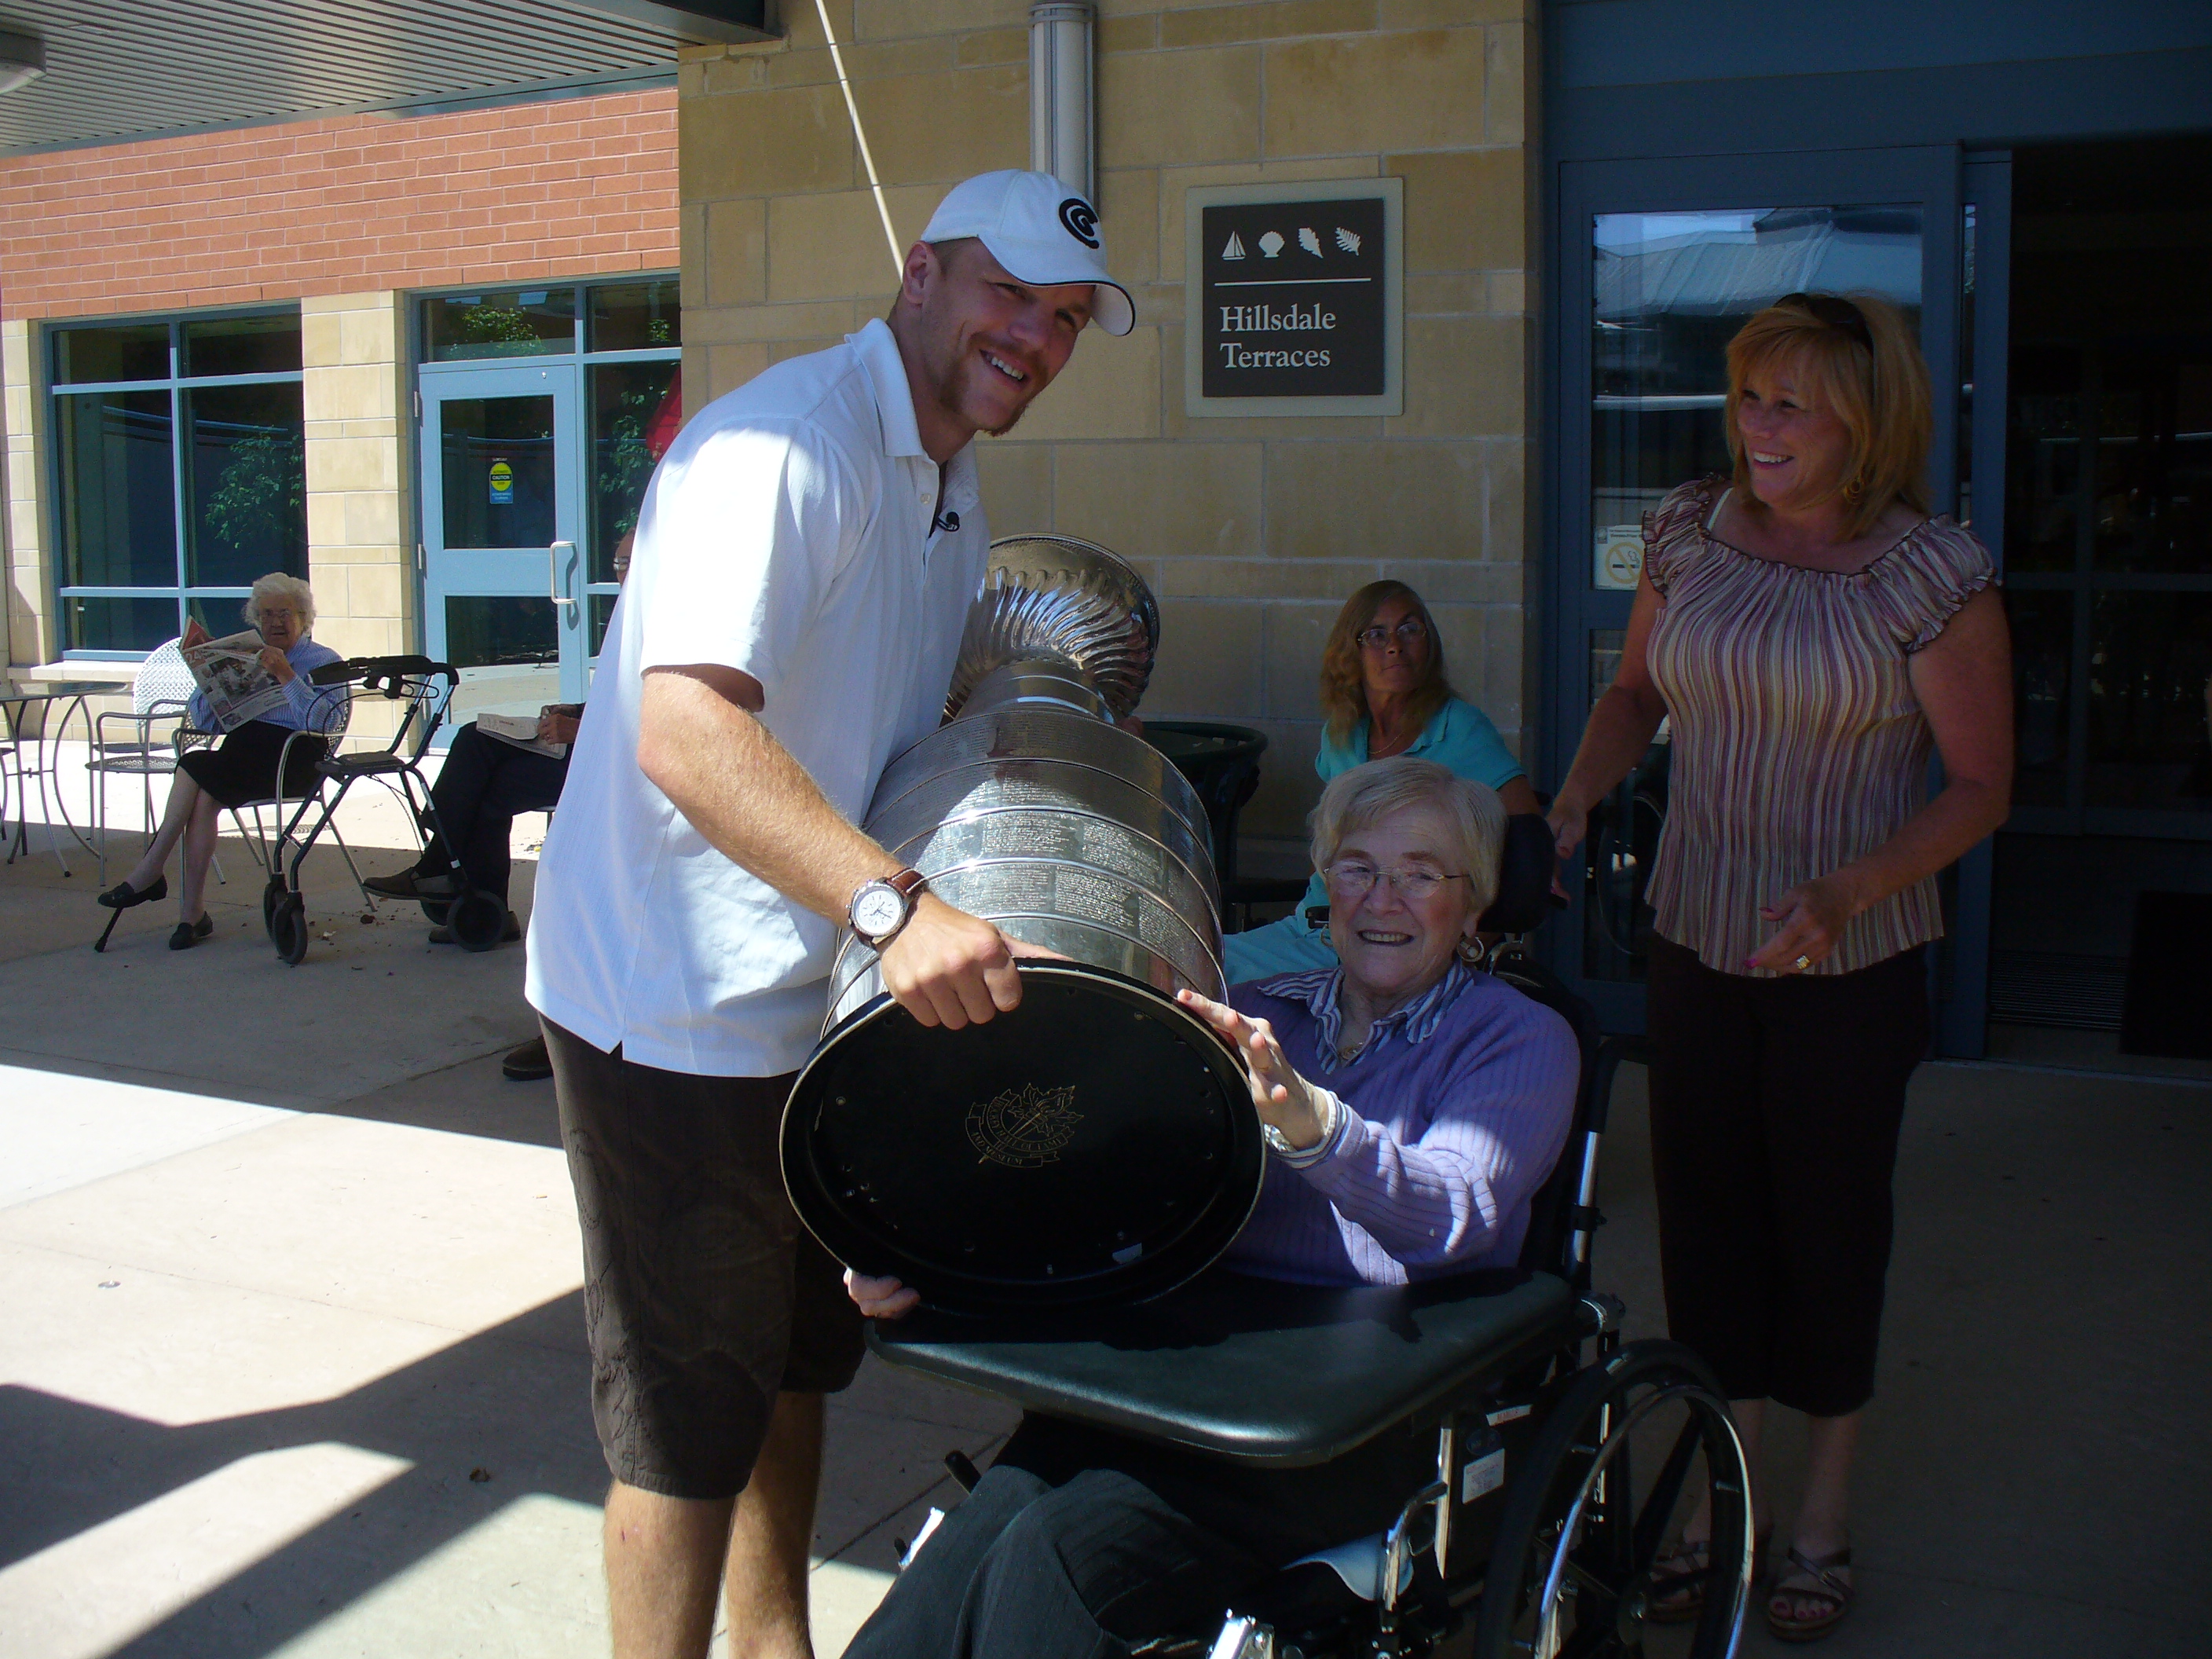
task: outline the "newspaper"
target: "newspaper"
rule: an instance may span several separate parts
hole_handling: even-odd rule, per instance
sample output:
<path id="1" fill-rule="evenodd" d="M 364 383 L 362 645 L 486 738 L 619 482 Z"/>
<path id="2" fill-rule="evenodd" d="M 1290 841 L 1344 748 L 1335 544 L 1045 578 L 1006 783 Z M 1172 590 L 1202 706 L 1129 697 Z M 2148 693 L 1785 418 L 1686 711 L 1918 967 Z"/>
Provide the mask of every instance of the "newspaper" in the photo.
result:
<path id="1" fill-rule="evenodd" d="M 475 722 L 481 732 L 523 750 L 558 760 L 568 756 L 568 744 L 542 740 L 538 736 L 538 725 L 545 714 L 554 711 L 555 706 L 548 705 L 537 718 L 488 713 L 478 714 Z"/>
<path id="2" fill-rule="evenodd" d="M 259 659 L 265 643 L 258 633 L 251 629 L 183 648 L 182 656 L 216 721 L 227 733 L 288 701 L 285 687 Z"/>

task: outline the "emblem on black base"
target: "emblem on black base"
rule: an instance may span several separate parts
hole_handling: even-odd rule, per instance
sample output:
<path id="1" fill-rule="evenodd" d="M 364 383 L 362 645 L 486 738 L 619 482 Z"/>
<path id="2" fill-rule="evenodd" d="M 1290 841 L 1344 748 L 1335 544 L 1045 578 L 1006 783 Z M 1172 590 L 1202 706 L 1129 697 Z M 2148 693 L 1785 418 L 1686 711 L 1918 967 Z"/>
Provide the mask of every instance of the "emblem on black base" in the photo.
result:
<path id="1" fill-rule="evenodd" d="M 1083 1116 L 1073 1109 L 1074 1093 L 1073 1085 L 1047 1091 L 1029 1084 L 1018 1090 L 1008 1089 L 988 1103 L 971 1107 L 965 1120 L 968 1136 L 981 1155 L 979 1162 L 994 1162 L 1014 1169 L 1030 1169 L 1056 1162 Z"/>

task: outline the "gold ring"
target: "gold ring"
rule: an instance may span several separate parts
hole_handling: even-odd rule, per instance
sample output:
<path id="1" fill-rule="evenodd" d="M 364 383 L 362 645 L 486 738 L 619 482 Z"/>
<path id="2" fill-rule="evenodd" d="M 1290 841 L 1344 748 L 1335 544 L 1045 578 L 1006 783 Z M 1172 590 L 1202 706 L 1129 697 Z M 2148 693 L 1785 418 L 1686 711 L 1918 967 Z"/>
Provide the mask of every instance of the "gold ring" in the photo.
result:
<path id="1" fill-rule="evenodd" d="M 1797 971 L 1802 972 L 1808 970 L 1812 963 L 1808 956 L 1801 954 L 1795 961 L 1793 965 Z"/>

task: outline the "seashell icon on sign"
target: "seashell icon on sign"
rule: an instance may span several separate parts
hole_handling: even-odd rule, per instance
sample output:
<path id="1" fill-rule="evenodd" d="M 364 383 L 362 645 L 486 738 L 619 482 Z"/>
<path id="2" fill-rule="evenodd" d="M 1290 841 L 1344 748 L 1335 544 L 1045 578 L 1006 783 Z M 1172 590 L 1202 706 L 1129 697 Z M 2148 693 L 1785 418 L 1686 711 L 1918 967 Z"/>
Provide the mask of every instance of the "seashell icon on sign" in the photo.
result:
<path id="1" fill-rule="evenodd" d="M 1258 244 L 1264 257 L 1270 259 L 1277 258 L 1285 246 L 1285 238 L 1278 232 L 1272 229 L 1262 234 L 1258 240 Z"/>

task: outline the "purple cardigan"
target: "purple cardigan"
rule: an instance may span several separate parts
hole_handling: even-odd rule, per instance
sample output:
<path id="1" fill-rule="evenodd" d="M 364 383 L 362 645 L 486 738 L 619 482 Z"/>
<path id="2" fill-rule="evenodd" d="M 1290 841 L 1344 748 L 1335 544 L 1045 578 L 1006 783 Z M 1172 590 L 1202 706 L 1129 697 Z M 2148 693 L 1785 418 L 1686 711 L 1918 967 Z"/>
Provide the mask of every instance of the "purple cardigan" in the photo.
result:
<path id="1" fill-rule="evenodd" d="M 1227 1000 L 1246 1015 L 1269 1019 L 1289 1061 L 1310 1081 L 1333 1091 L 1343 1104 L 1335 1133 L 1314 1161 L 1295 1169 L 1273 1153 L 1253 1217 L 1224 1257 L 1224 1265 L 1263 1277 L 1320 1285 L 1395 1284 L 1516 1261 L 1528 1224 L 1531 1198 L 1561 1153 L 1571 1121 L 1580 1066 L 1577 1043 L 1566 1021 L 1504 983 L 1455 963 L 1437 987 L 1377 1024 L 1358 1058 L 1340 1066 L 1334 1054 L 1341 969 L 1285 975 L 1232 988 Z"/>

